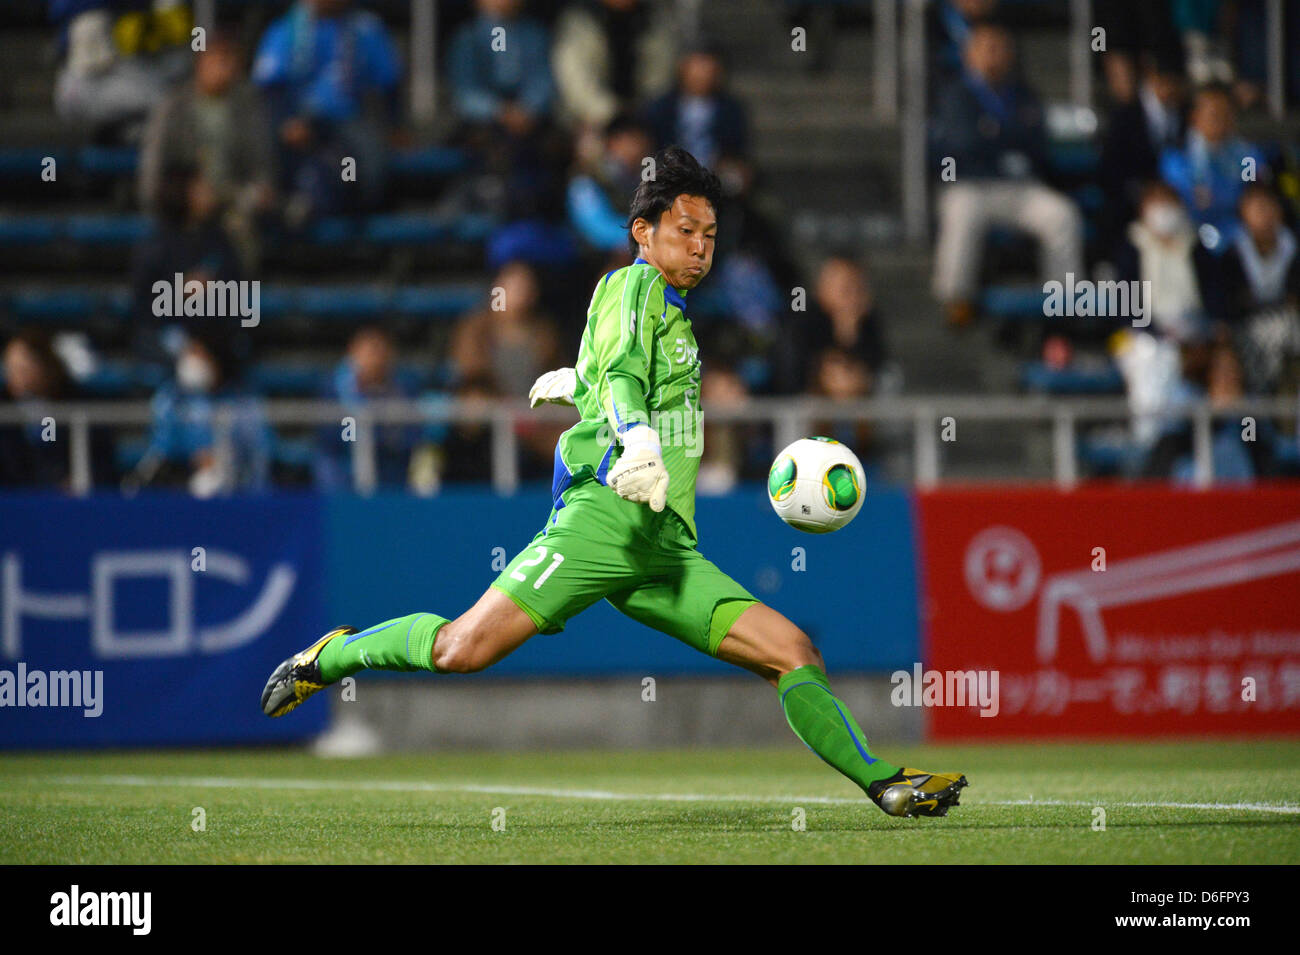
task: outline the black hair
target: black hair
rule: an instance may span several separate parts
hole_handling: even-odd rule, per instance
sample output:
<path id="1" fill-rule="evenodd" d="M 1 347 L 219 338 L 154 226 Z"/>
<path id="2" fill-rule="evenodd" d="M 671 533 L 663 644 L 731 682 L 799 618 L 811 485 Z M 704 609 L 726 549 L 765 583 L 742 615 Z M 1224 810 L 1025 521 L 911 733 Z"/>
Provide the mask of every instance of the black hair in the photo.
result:
<path id="1" fill-rule="evenodd" d="M 629 229 L 638 218 L 644 218 L 653 228 L 657 226 L 664 213 L 670 209 L 678 197 L 683 195 L 700 197 L 709 202 L 716 212 L 721 201 L 721 184 L 716 174 L 702 165 L 688 151 L 673 144 L 654 156 L 654 179 L 642 180 L 633 197 L 629 215 L 625 225 Z M 635 247 L 637 242 L 630 237 L 631 244 Z"/>

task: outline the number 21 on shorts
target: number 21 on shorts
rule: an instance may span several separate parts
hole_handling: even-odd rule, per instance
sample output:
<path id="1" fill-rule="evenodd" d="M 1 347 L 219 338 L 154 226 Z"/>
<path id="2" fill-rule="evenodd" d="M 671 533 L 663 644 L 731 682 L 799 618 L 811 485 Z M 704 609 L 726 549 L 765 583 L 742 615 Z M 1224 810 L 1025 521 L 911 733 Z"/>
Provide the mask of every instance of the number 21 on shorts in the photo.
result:
<path id="1" fill-rule="evenodd" d="M 539 545 L 537 549 L 537 557 L 521 562 L 517 568 L 510 573 L 511 578 L 519 581 L 526 582 L 527 578 L 525 574 L 520 572 L 525 568 L 536 567 L 547 559 L 548 547 Z M 533 584 L 533 589 L 538 589 L 557 568 L 563 562 L 564 558 L 562 554 L 554 551 L 551 555 L 551 562 Z"/>

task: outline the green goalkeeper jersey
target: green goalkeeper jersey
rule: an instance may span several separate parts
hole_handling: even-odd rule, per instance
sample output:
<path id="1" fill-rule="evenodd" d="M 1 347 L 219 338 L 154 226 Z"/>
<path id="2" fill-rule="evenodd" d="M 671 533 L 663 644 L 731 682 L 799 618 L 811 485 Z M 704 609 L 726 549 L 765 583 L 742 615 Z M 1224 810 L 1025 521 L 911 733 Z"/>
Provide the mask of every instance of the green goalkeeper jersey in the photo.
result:
<path id="1" fill-rule="evenodd" d="M 563 492 L 573 484 L 594 480 L 605 485 L 608 472 L 622 450 L 618 436 L 637 422 L 652 427 L 660 437 L 663 461 L 669 475 L 667 505 L 681 517 L 693 539 L 697 539 L 694 517 L 695 487 L 703 445 L 699 400 L 701 375 L 697 344 L 685 308 L 684 296 L 653 266 L 639 258 L 630 266 L 607 273 L 598 283 L 591 301 L 575 367 L 577 379 L 574 400 L 582 419 L 563 434 L 557 444 L 553 488 L 554 507 L 563 508 Z"/>

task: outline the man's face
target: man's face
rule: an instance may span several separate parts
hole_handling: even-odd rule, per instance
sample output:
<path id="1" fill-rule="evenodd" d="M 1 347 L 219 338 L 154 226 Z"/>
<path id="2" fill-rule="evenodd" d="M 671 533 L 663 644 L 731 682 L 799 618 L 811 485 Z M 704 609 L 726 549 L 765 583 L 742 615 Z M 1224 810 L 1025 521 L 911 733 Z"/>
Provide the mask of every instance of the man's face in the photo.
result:
<path id="1" fill-rule="evenodd" d="M 1240 211 L 1243 222 L 1251 236 L 1272 237 L 1282 223 L 1281 209 L 1277 202 L 1270 198 L 1256 193 L 1250 195 L 1242 201 Z"/>
<path id="2" fill-rule="evenodd" d="M 1009 35 L 1001 28 L 990 26 L 984 26 L 975 30 L 970 36 L 965 53 L 966 65 L 970 71 L 991 84 L 1000 83 L 1009 76 L 1014 60 L 1014 54 Z"/>
<path id="3" fill-rule="evenodd" d="M 1167 108 L 1176 108 L 1183 99 L 1183 85 L 1181 79 L 1177 74 L 1165 72 L 1155 72 L 1150 78 L 1150 86 L 1158 101 Z"/>
<path id="4" fill-rule="evenodd" d="M 515 17 L 522 5 L 521 0 L 478 0 L 478 10 L 484 16 L 495 19 L 509 19 Z"/>
<path id="5" fill-rule="evenodd" d="M 3 368 L 8 389 L 13 399 L 21 399 L 42 393 L 45 389 L 45 375 L 40 361 L 23 342 L 15 340 L 9 343 L 4 352 L 3 361 Z"/>
<path id="6" fill-rule="evenodd" d="M 677 197 L 672 206 L 662 215 L 658 224 L 653 229 L 645 219 L 637 219 L 633 225 L 633 235 L 638 243 L 642 256 L 662 273 L 676 289 L 685 290 L 694 289 L 711 270 L 717 228 L 716 215 L 710 202 L 702 197 L 683 195 Z"/>
<path id="7" fill-rule="evenodd" d="M 647 133 L 637 128 L 630 128 L 610 137 L 608 144 L 609 153 L 622 165 L 630 169 L 639 170 L 645 157 L 651 154 L 652 144 Z"/>
<path id="8" fill-rule="evenodd" d="M 698 52 L 687 55 L 681 65 L 681 83 L 683 91 L 689 96 L 712 96 L 717 90 L 721 81 L 722 68 L 719 59 L 707 53 Z"/>
<path id="9" fill-rule="evenodd" d="M 393 355 L 391 346 L 387 338 L 381 334 L 370 332 L 359 334 L 353 341 L 350 352 L 359 383 L 364 387 L 375 387 L 384 383 L 388 380 L 392 364 Z"/>
<path id="10" fill-rule="evenodd" d="M 309 4 L 316 15 L 322 17 L 331 17 L 336 16 L 344 11 L 349 5 L 352 0 L 309 0 Z"/>
<path id="11" fill-rule="evenodd" d="M 214 46 L 197 57 L 195 67 L 195 80 L 197 88 L 207 96 L 222 96 L 235 83 L 239 73 L 239 60 L 233 47 L 223 44 Z"/>
<path id="12" fill-rule="evenodd" d="M 1231 134 L 1234 124 L 1233 108 L 1228 96 L 1216 91 L 1203 93 L 1197 97 L 1193 120 L 1194 127 L 1208 142 L 1217 144 L 1225 139 Z"/>

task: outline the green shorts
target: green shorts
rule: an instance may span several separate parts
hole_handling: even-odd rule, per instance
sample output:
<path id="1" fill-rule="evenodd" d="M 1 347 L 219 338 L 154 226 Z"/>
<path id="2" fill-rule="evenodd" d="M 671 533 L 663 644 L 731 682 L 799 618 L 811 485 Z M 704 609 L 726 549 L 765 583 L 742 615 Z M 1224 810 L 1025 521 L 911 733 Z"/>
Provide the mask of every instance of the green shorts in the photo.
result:
<path id="1" fill-rule="evenodd" d="M 531 617 L 541 634 L 558 633 L 568 620 L 602 598 L 624 614 L 712 656 L 740 614 L 757 599 L 698 552 L 682 519 L 670 507 L 657 514 L 644 504 L 626 501 L 602 483 L 588 481 L 567 488 L 542 529 L 490 585 L 505 593 Z"/>

